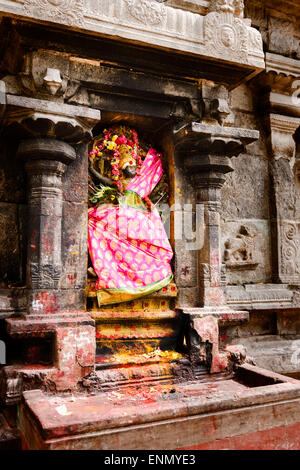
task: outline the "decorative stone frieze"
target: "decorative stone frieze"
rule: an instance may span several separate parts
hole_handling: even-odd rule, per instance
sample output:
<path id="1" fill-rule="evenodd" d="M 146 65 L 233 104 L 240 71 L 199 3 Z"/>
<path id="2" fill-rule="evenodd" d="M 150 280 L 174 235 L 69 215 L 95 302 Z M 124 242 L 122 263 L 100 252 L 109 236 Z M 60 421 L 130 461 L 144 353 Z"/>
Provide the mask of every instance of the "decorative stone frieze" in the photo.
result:
<path id="1" fill-rule="evenodd" d="M 31 17 L 36 17 L 40 19 L 47 19 L 49 21 L 62 23 L 68 26 L 72 26 L 76 25 L 80 26 L 84 26 L 84 10 L 85 0 L 24 0 L 23 6 L 25 14 Z"/>
<path id="2" fill-rule="evenodd" d="M 280 284 L 281 285 L 271 284 L 256 284 L 250 285 L 251 284 L 243 286 L 226 286 L 226 292 L 227 302 L 230 307 L 238 309 L 255 310 L 271 310 L 269 309 L 279 310 L 293 308 L 294 296 L 293 291 L 288 289 L 288 285 Z"/>
<path id="3" fill-rule="evenodd" d="M 2 0 L 0 6 L 3 15 L 17 15 L 24 18 L 64 25 L 87 32 L 126 39 L 164 49 L 171 49 L 233 62 L 241 63 L 250 68 L 264 69 L 264 57 L 260 33 L 250 26 L 250 20 L 243 19 L 243 0 L 226 0 L 210 2 L 206 10 L 207 14 L 202 15 L 180 8 L 174 8 L 156 0 L 85 0 L 68 1 L 54 0 L 24 0 L 18 1 L 10 0 L 6 1 Z"/>

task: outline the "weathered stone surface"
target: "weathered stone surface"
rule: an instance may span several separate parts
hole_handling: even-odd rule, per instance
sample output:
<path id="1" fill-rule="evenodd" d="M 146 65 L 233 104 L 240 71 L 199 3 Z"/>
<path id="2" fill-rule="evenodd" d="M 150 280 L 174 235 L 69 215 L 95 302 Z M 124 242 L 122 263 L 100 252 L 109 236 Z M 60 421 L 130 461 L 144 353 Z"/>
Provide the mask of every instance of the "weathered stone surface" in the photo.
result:
<path id="1" fill-rule="evenodd" d="M 179 289 L 178 296 L 176 301 L 176 305 L 180 308 L 184 306 L 189 306 L 191 305 L 196 306 L 199 302 L 199 291 L 198 287 L 194 287 L 190 288 L 186 287 L 182 287 Z"/>
<path id="2" fill-rule="evenodd" d="M 16 204 L 0 203 L 0 256 L 1 260 L 0 267 L 0 279 L 4 281 L 18 281 L 20 278 L 20 252 L 19 237 L 18 233 L 19 229 L 18 218 L 18 207 Z"/>
<path id="3" fill-rule="evenodd" d="M 174 394 L 169 394 L 170 387 L 153 388 L 151 404 L 147 404 L 143 393 L 119 393 L 118 402 L 107 394 L 99 394 L 92 397 L 76 397 L 75 401 L 68 397 L 47 397 L 39 391 L 25 392 L 21 408 L 21 430 L 28 448 L 35 449 L 170 449 L 187 449 L 202 445 L 203 448 L 213 441 L 234 436 L 243 436 L 246 440 L 249 433 L 266 432 L 277 426 L 287 426 L 299 422 L 299 382 L 250 366 L 240 366 L 241 379 L 248 374 L 255 385 L 251 387 L 233 380 L 219 381 L 214 384 L 185 384 L 174 387 Z M 283 448 L 288 442 L 281 443 L 277 442 L 277 448 Z M 265 442 L 258 448 L 264 448 Z"/>
<path id="4" fill-rule="evenodd" d="M 229 344 L 244 344 L 243 341 L 240 341 L 241 338 L 256 337 L 260 336 L 261 338 L 265 337 L 266 338 L 270 335 L 276 335 L 277 331 L 277 317 L 275 312 L 268 310 L 270 311 L 254 311 L 249 313 L 249 321 L 236 326 L 232 326 L 228 325 L 224 329 L 220 324 L 220 343 L 222 347 Z M 251 356 L 250 352 L 248 356 Z"/>
<path id="5" fill-rule="evenodd" d="M 63 206 L 62 221 L 62 271 L 60 281 L 60 288 L 65 289 L 85 289 L 87 280 L 87 204 L 83 203 L 74 203 L 64 202 Z"/>
<path id="6" fill-rule="evenodd" d="M 239 111 L 250 112 L 254 112 L 253 97 L 250 87 L 245 84 L 243 84 L 231 91 L 230 96 L 230 105 L 232 109 Z"/>
<path id="7" fill-rule="evenodd" d="M 30 307 L 29 310 L 31 314 L 50 315 L 58 313 L 60 311 L 75 311 L 79 309 L 84 309 L 86 301 L 85 296 L 85 289 L 81 288 L 74 289 L 73 287 L 68 289 L 36 289 L 27 292 L 27 303 Z"/>
<path id="8" fill-rule="evenodd" d="M 17 142 L 6 138 L 2 136 L 0 146 L 1 146 L 0 157 L 0 162 L 1 166 L 0 173 L 0 201 L 11 203 L 25 203 L 25 176 L 22 165 L 16 157 Z"/>
<path id="9" fill-rule="evenodd" d="M 263 219 L 267 220 L 269 216 L 269 201 L 268 203 L 269 189 L 268 162 L 262 157 L 256 155 L 252 155 L 248 154 L 242 154 L 237 158 L 232 158 L 232 164 L 235 171 L 228 175 L 221 192 L 221 210 L 222 218 L 229 220 L 234 219 Z"/>
<path id="10" fill-rule="evenodd" d="M 260 135 L 264 135 L 263 132 L 263 126 L 256 114 L 248 113 L 250 112 L 239 111 L 234 114 L 235 119 L 234 120 L 234 126 L 241 128 L 252 130 L 256 130 L 260 132 Z M 267 158 L 267 154 L 266 143 L 263 138 L 258 138 L 254 142 L 247 145 L 247 154 L 252 155 L 260 156 Z"/>
<path id="11" fill-rule="evenodd" d="M 299 40 L 297 32 L 297 17 L 299 13 L 299 6 L 297 1 L 293 1 L 271 0 L 257 0 L 254 2 L 251 0 L 245 0 L 245 12 L 247 16 L 251 17 L 254 26 L 258 28 L 262 35 L 264 43 L 265 49 L 286 56 L 295 57 L 296 55 L 299 59 Z"/>
<path id="12" fill-rule="evenodd" d="M 298 336 L 300 337 L 299 333 L 300 331 L 300 324 L 299 313 L 296 311 L 289 312 L 281 311 L 283 312 L 278 312 L 277 322 L 278 334 L 284 337 L 292 336 L 296 337 Z"/>
<path id="13" fill-rule="evenodd" d="M 26 308 L 26 299 L 25 288 L 12 288 L 10 289 L 0 289 L 0 319 L 4 319 L 12 315 L 17 314 L 21 312 L 25 312 Z"/>
<path id="14" fill-rule="evenodd" d="M 241 338 L 232 341 L 234 342 L 238 341 L 239 344 L 243 344 L 247 351 L 247 355 L 254 359 L 255 363 L 257 366 L 283 374 L 291 374 L 299 372 L 300 354 L 300 339 L 285 339 L 279 336 L 273 335 L 262 335 L 260 336 L 255 336 L 248 338 Z"/>
<path id="15" fill-rule="evenodd" d="M 57 390 L 72 390 L 76 389 L 78 381 L 83 377 L 87 375 L 94 369 L 95 357 L 95 341 L 94 326 L 82 326 L 81 324 L 80 328 L 63 328 L 57 327 L 56 332 L 56 337 L 57 347 L 59 352 L 57 364 L 57 371 L 49 375 L 49 380 L 54 382 Z"/>
<path id="16" fill-rule="evenodd" d="M 88 185 L 88 163 L 87 154 L 88 152 L 86 143 L 80 145 L 76 146 L 76 159 L 72 165 L 68 166 L 67 170 L 63 177 L 63 194 L 64 200 L 73 203 L 87 203 Z"/>

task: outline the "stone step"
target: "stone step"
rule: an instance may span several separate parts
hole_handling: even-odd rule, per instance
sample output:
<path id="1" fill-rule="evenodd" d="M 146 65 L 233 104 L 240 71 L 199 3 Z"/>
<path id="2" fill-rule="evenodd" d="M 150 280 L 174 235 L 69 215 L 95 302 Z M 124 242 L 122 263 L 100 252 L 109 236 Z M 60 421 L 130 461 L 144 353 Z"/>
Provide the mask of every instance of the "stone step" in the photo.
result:
<path id="1" fill-rule="evenodd" d="M 178 291 L 175 283 L 171 282 L 166 286 L 158 291 L 155 292 L 147 296 L 147 300 L 149 298 L 173 298 L 177 296 Z M 88 285 L 87 283 L 86 293 L 89 298 L 93 298 L 97 296 L 96 290 L 96 286 L 97 280 L 92 279 L 88 279 Z"/>

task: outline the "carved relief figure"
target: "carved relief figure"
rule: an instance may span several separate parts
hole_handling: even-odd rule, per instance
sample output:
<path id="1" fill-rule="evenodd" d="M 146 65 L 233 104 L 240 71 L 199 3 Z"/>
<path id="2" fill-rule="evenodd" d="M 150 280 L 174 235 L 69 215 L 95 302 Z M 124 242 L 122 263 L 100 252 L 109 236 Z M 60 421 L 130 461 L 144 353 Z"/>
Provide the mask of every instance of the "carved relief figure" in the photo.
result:
<path id="1" fill-rule="evenodd" d="M 71 25 L 82 26 L 84 23 L 83 13 L 84 7 L 84 0 L 24 0 L 24 8 L 26 12 L 30 15 L 36 16 L 42 19 L 46 19 L 50 21 L 60 22 L 64 24 Z"/>
<path id="2" fill-rule="evenodd" d="M 224 259 L 226 266 L 230 268 L 247 267 L 256 266 L 258 263 L 255 256 L 255 238 L 257 234 L 257 230 L 255 226 L 250 224 L 248 225 L 242 225 L 236 237 L 228 239 L 225 244 L 225 248 Z"/>
<path id="3" fill-rule="evenodd" d="M 151 146 L 146 152 L 139 143 L 137 132 L 121 125 L 107 130 L 93 140 L 93 148 L 89 154 L 90 179 L 89 184 L 90 189 L 89 230 L 89 252 L 94 269 L 98 277 L 97 288 L 98 305 L 103 305 L 127 301 L 149 294 L 166 286 L 173 279 L 170 264 L 173 254 L 159 214 L 155 206 L 148 197 L 160 180 L 163 174 L 160 156 Z"/>
<path id="4" fill-rule="evenodd" d="M 244 12 L 244 1 L 242 0 L 212 0 L 210 4 L 210 11 L 220 11 L 229 13 L 233 13 L 236 17 L 243 18 Z"/>
<path id="5" fill-rule="evenodd" d="M 142 23 L 154 25 L 160 24 L 164 19 L 166 15 L 166 8 L 161 2 L 157 2 L 152 0 L 125 0 L 126 3 L 131 15 L 136 19 Z"/>

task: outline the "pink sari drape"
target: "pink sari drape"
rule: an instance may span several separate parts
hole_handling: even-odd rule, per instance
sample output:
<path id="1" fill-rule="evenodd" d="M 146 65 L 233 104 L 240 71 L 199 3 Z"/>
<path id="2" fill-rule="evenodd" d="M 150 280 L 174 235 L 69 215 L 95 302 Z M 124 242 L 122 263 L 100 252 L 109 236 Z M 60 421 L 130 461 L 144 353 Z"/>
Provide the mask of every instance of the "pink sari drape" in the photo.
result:
<path id="1" fill-rule="evenodd" d="M 93 266 L 98 276 L 96 287 L 99 305 L 111 304 L 126 301 L 146 295 L 162 288 L 170 282 L 172 278 L 170 263 L 173 253 L 157 209 L 153 205 L 150 213 L 145 208 L 129 206 L 125 203 L 117 206 L 110 204 L 105 204 L 98 207 L 94 207 L 89 210 L 89 250 Z M 135 176 L 126 189 L 125 194 L 135 193 L 143 198 L 149 195 L 163 174 L 160 158 L 154 150 L 150 149 L 143 163 L 139 175 Z"/>

